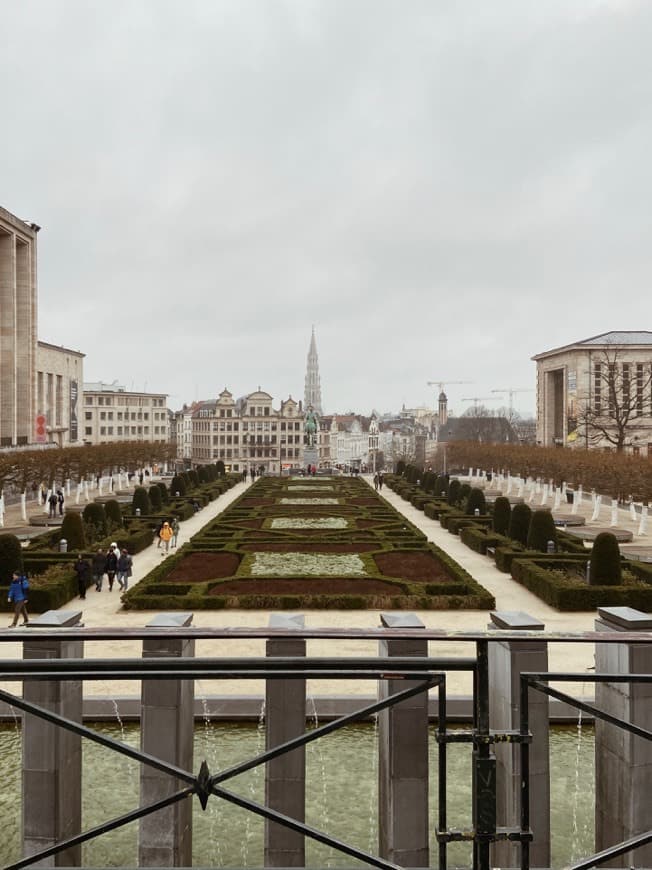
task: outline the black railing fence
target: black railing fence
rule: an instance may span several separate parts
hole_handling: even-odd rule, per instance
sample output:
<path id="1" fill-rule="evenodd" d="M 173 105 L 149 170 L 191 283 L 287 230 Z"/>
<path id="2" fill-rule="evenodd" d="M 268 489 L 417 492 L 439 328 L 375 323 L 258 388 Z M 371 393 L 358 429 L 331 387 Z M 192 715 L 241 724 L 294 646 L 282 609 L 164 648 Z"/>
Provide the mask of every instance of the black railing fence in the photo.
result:
<path id="1" fill-rule="evenodd" d="M 524 870 L 530 867 L 534 817 L 548 818 L 545 806 L 532 806 L 531 766 L 533 746 L 538 738 L 532 722 L 532 700 L 547 695 L 645 742 L 652 738 L 650 729 L 584 698 L 576 698 L 557 687 L 567 683 L 638 687 L 652 683 L 651 673 L 573 673 L 521 671 L 498 686 L 491 681 L 501 672 L 502 660 L 495 657 L 496 648 L 528 652 L 529 647 L 561 643 L 644 648 L 652 646 L 652 636 L 646 632 L 555 633 L 535 631 L 435 631 L 427 629 L 221 629 L 199 628 L 94 629 L 82 628 L 32 629 L 19 635 L 32 652 L 43 644 L 43 657 L 3 658 L 0 662 L 0 682 L 11 686 L 0 691 L 0 700 L 23 713 L 24 731 L 28 721 L 95 742 L 169 778 L 168 791 L 132 810 L 86 831 L 76 830 L 37 849 L 30 840 L 25 857 L 4 866 L 8 870 L 31 867 L 47 859 L 66 860 L 79 867 L 80 845 L 128 824 L 197 798 L 203 809 L 215 799 L 232 803 L 262 818 L 277 831 L 287 831 L 320 842 L 353 859 L 378 868 L 406 866 L 401 857 L 411 853 L 400 845 L 401 830 L 380 835 L 379 854 L 371 854 L 328 834 L 283 811 L 273 800 L 262 803 L 229 790 L 228 782 L 243 772 L 289 757 L 291 753 L 351 723 L 404 712 L 408 718 L 387 721 L 390 758 L 380 800 L 390 800 L 396 768 L 408 766 L 416 735 L 415 702 L 424 703 L 418 715 L 428 717 L 428 693 L 434 691 L 437 751 L 436 867 L 448 867 L 448 847 L 451 842 L 470 841 L 473 847 L 473 867 L 486 870 L 496 863 L 492 850 L 503 842 L 517 849 L 517 861 Z M 373 680 L 381 687 L 376 701 L 270 746 L 255 756 L 221 770 L 210 770 L 205 760 L 195 772 L 174 761 L 101 734 L 81 721 L 79 710 L 71 717 L 57 699 L 93 680 L 159 682 L 166 687 L 196 680 L 264 680 L 268 687 L 281 681 L 305 708 L 305 680 Z M 300 655 L 274 655 L 235 657 L 202 657 L 164 654 L 168 643 L 235 639 L 274 641 L 380 641 L 387 655 L 317 657 Z M 472 825 L 467 831 L 449 828 L 447 810 L 447 747 L 453 743 L 468 743 L 472 753 Z M 52 657 L 53 645 L 61 648 L 96 640 L 110 650 L 112 642 L 138 641 L 162 644 L 160 656 L 147 658 L 86 657 Z M 472 726 L 452 728 L 448 709 L 447 674 L 464 671 L 472 676 Z M 577 870 L 607 864 L 652 842 L 652 831 L 645 829 L 572 865 Z M 500 791 L 511 787 L 495 757 L 499 748 L 510 767 L 519 811 L 515 819 L 502 818 Z M 429 648 L 455 642 L 472 644 L 476 654 L 463 657 L 428 655 Z M 516 716 L 513 727 L 495 727 L 491 708 L 498 706 L 497 692 L 502 706 L 512 706 Z M 400 829 L 415 812 L 415 807 L 399 807 L 389 827 Z M 424 646 L 425 654 L 401 654 L 415 639 Z M 36 702 L 28 686 L 59 687 L 44 690 Z M 30 769 L 29 746 L 23 745 L 23 768 Z M 16 641 L 17 635 L 0 631 L 0 641 Z M 651 795 L 643 793 L 633 800 L 651 803 Z M 416 778 L 424 774 L 416 759 Z M 23 685 L 23 696 L 13 687 Z"/>

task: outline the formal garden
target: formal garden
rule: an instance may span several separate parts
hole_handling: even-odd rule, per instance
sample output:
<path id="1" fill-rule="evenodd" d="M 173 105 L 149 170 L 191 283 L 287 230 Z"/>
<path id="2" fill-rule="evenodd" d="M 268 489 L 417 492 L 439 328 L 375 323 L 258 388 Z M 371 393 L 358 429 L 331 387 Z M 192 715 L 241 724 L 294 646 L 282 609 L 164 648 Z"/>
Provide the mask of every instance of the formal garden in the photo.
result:
<path id="1" fill-rule="evenodd" d="M 42 534 L 22 543 L 14 534 L 0 534 L 0 597 L 4 610 L 8 608 L 6 593 L 14 570 L 27 574 L 30 580 L 30 605 L 37 613 L 60 607 L 77 594 L 77 581 L 73 566 L 80 552 L 87 560 L 98 550 L 106 552 L 113 541 L 134 556 L 152 544 L 156 530 L 164 520 L 187 520 L 199 509 L 217 498 L 241 480 L 240 475 L 225 474 L 223 464 L 203 467 L 174 476 L 168 482 L 160 481 L 144 486 L 136 486 L 131 496 L 117 498 L 108 496 L 77 506 L 68 506 L 60 526 L 45 528 Z M 62 538 L 65 542 L 65 552 L 61 546 Z"/>
<path id="2" fill-rule="evenodd" d="M 412 465 L 400 465 L 395 475 L 386 475 L 386 484 L 400 496 L 462 541 L 469 548 L 492 559 L 497 567 L 551 606 L 561 611 L 590 611 L 599 606 L 627 606 L 646 612 L 652 611 L 652 564 L 622 557 L 615 534 L 607 531 L 598 535 L 591 546 L 556 524 L 552 511 L 548 508 L 533 509 L 521 499 L 498 495 L 489 500 L 481 487 L 472 485 L 465 477 L 427 471 Z"/>
<path id="3" fill-rule="evenodd" d="M 124 607 L 143 609 L 222 609 L 226 608 L 285 609 L 484 609 L 495 607 L 494 597 L 443 551 L 428 542 L 424 535 L 358 478 L 320 477 L 299 478 L 262 477 L 176 553 L 154 569 L 124 596 Z"/>

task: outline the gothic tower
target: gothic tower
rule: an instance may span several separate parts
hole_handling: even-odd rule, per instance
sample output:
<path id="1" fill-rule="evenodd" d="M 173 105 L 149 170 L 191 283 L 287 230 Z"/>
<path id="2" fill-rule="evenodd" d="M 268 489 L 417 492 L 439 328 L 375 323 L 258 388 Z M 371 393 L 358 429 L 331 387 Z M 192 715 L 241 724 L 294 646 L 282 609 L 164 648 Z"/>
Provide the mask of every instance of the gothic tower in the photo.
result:
<path id="1" fill-rule="evenodd" d="M 322 405 L 318 357 L 316 345 L 314 325 L 313 327 L 307 359 L 307 366 L 305 382 L 304 399 L 304 408 L 307 410 L 311 405 L 319 418 L 322 415 Z"/>

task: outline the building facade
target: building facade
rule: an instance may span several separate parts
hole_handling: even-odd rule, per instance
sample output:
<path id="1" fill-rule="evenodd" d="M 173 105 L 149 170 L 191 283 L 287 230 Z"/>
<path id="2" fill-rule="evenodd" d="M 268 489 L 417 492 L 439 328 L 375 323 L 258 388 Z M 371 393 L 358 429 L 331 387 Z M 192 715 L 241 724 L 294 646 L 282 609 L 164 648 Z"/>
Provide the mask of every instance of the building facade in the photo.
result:
<path id="1" fill-rule="evenodd" d="M 537 366 L 537 442 L 545 446 L 591 447 L 619 449 L 652 457 L 652 331 L 612 331 L 532 356 Z"/>
<path id="2" fill-rule="evenodd" d="M 83 369 L 84 353 L 38 341 L 36 359 L 36 424 L 34 440 L 37 444 L 51 442 L 63 446 L 79 444 L 84 440 L 80 416 L 83 403 Z"/>
<path id="3" fill-rule="evenodd" d="M 36 436 L 36 364 L 37 330 L 37 234 L 40 228 L 35 224 L 24 221 L 0 207 L 0 448 L 34 443 Z"/>
<path id="4" fill-rule="evenodd" d="M 102 382 L 84 383 L 82 434 L 82 440 L 88 444 L 111 443 L 125 441 L 169 442 L 169 419 L 166 404 L 167 395 L 142 392 L 129 391 L 115 382 L 108 384 Z"/>
<path id="5" fill-rule="evenodd" d="M 260 389 L 236 400 L 225 387 L 217 399 L 197 403 L 192 416 L 192 462 L 194 466 L 222 461 L 228 469 L 237 472 L 254 469 L 258 472 L 277 474 L 303 466 L 304 424 L 302 406 L 290 397 L 282 402 L 279 409 L 274 409 L 272 396 Z"/>
<path id="6" fill-rule="evenodd" d="M 190 467 L 192 463 L 193 435 L 193 415 L 199 404 L 195 402 L 190 405 L 184 405 L 182 409 L 171 414 L 170 421 L 170 441 L 175 447 L 177 460 L 181 467 Z"/>

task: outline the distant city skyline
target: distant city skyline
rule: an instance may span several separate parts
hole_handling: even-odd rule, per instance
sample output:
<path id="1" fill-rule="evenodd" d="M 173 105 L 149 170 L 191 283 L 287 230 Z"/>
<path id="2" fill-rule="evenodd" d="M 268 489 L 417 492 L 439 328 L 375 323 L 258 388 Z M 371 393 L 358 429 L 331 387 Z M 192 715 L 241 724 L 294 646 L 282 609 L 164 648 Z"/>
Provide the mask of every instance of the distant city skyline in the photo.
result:
<path id="1" fill-rule="evenodd" d="M 12 85 L 3 91 L 2 206 L 43 228 L 38 234 L 39 338 L 84 353 L 86 377 L 169 394 L 171 407 L 216 394 L 225 382 L 245 392 L 260 383 L 274 396 L 304 396 L 306 336 L 316 326 L 324 410 L 370 412 L 437 404 L 429 381 L 467 381 L 446 389 L 451 411 L 458 414 L 496 388 L 535 389 L 534 354 L 610 330 L 640 329 L 652 325 L 652 263 L 648 251 L 652 137 L 652 4 L 630 0 L 549 0 L 545 3 L 504 0 L 440 4 L 428 1 L 358 0 L 354 3 L 246 0 L 90 4 L 85 0 L 22 0 L 3 9 L 0 73 Z M 515 394 L 514 407 L 524 414 L 534 410 L 534 392 Z"/>

